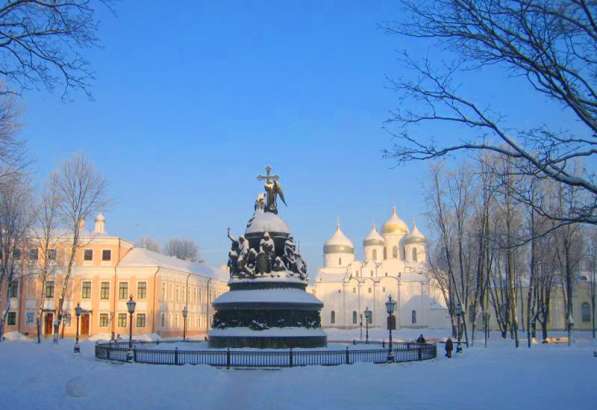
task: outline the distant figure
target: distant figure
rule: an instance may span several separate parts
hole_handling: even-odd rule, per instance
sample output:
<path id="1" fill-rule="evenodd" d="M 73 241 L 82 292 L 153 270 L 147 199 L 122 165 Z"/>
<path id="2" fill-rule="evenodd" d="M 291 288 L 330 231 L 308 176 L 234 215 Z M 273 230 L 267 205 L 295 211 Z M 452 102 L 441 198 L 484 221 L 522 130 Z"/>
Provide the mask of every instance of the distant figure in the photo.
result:
<path id="1" fill-rule="evenodd" d="M 446 353 L 446 357 L 451 358 L 452 356 L 453 347 L 453 343 L 451 338 L 449 338 L 446 340 L 445 347 Z"/>
<path id="2" fill-rule="evenodd" d="M 416 340 L 417 343 L 421 343 L 422 344 L 426 343 L 426 340 L 422 334 L 420 334 L 420 335 Z"/>

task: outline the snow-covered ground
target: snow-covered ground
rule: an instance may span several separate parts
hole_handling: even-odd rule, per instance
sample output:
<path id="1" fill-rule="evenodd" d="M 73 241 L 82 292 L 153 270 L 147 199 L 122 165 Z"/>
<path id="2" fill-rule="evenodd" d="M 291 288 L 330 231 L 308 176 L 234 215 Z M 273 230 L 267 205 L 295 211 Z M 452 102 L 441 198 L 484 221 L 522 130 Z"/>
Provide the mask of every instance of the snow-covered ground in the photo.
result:
<path id="1" fill-rule="evenodd" d="M 46 341 L 40 345 L 25 341 L 0 342 L 0 394 L 3 408 L 18 409 L 183 409 L 357 409 L 361 410 L 378 409 L 592 409 L 597 408 L 597 358 L 593 357 L 594 347 L 588 334 L 578 334 L 573 347 L 537 345 L 515 349 L 511 340 L 504 341 L 493 333 L 488 348 L 474 347 L 450 360 L 441 355 L 436 360 L 390 365 L 358 364 L 349 366 L 292 368 L 279 370 L 230 370 L 199 366 L 164 366 L 133 364 L 115 364 L 94 360 L 92 341 L 82 343 L 80 357 L 72 354 L 72 341 L 62 341 L 58 346 Z M 332 330 L 329 339 L 353 339 L 360 332 Z M 419 331 L 398 331 L 397 339 L 414 339 Z M 425 337 L 444 337 L 446 332 L 424 330 Z M 385 337 L 385 332 L 372 330 L 371 338 Z"/>

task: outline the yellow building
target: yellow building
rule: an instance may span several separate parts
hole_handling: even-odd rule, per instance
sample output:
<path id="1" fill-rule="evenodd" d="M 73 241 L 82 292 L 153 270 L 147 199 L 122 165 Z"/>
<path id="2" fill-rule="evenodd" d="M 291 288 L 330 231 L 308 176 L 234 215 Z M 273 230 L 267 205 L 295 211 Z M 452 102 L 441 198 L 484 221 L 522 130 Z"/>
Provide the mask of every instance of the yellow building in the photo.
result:
<path id="1" fill-rule="evenodd" d="M 64 322 L 59 332 L 66 337 L 73 337 L 76 332 L 75 307 L 79 304 L 85 310 L 80 319 L 79 330 L 81 337 L 95 336 L 104 337 L 129 335 L 129 316 L 126 303 L 131 295 L 136 302 L 136 308 L 133 317 L 133 335 L 156 334 L 163 337 L 182 336 L 185 325 L 183 310 L 187 309 L 186 332 L 188 336 L 206 335 L 209 329 L 212 315 L 211 302 L 220 294 L 227 290 L 226 284 L 213 277 L 214 271 L 203 262 L 193 263 L 134 246 L 132 243 L 117 236 L 108 235 L 105 230 L 105 218 L 101 214 L 96 217 L 93 232 L 83 234 L 78 248 L 63 307 Z M 23 262 L 21 270 L 10 285 L 9 294 L 9 310 L 4 332 L 16 331 L 29 336 L 36 336 L 36 321 L 38 309 L 43 309 L 41 331 L 43 336 L 51 336 L 62 289 L 69 242 L 67 238 L 56 240 L 56 247 L 47 251 L 51 267 L 43 294 L 40 271 L 43 256 L 39 249 L 33 248 L 20 252 Z M 0 305 L 4 307 L 7 301 L 6 295 L 0 301 Z"/>

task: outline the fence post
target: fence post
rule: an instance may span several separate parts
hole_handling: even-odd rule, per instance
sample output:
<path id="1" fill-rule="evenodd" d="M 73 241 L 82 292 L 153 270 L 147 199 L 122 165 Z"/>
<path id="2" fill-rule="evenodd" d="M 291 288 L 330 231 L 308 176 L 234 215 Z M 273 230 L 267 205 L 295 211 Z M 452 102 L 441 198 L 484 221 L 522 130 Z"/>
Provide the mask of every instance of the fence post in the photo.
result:
<path id="1" fill-rule="evenodd" d="M 137 353 L 136 348 L 133 348 L 133 361 L 136 362 L 137 362 Z"/>
<path id="2" fill-rule="evenodd" d="M 349 355 L 349 349 L 347 345 L 345 352 L 345 362 L 346 364 L 350 364 Z"/>
<path id="3" fill-rule="evenodd" d="M 227 369 L 229 369 L 231 364 L 231 355 L 230 348 L 227 348 L 226 359 L 227 363 L 226 365 Z"/>
<path id="4" fill-rule="evenodd" d="M 421 361 L 422 359 L 422 349 L 420 346 L 417 348 L 418 352 L 418 360 Z"/>
<path id="5" fill-rule="evenodd" d="M 292 346 L 289 350 L 289 367 L 293 367 L 293 353 Z"/>
<path id="6" fill-rule="evenodd" d="M 174 353 L 175 359 L 175 365 L 176 365 L 180 364 L 178 362 L 178 347 L 175 347 L 175 353 L 174 351 L 175 355 Z"/>

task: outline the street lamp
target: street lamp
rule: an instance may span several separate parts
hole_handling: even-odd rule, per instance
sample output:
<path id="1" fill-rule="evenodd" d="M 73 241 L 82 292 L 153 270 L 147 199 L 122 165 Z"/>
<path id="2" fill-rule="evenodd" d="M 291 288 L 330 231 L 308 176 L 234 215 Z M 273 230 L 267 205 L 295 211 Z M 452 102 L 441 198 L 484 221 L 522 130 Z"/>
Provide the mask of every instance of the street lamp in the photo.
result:
<path id="1" fill-rule="evenodd" d="M 461 303 L 458 303 L 455 309 L 455 312 L 457 316 L 458 320 L 457 327 L 458 325 L 457 332 L 457 347 L 456 352 L 458 353 L 462 351 L 461 344 L 461 335 L 462 317 L 464 313 Z"/>
<path id="2" fill-rule="evenodd" d="M 395 326 L 395 318 L 393 314 L 395 310 L 396 306 L 396 302 L 392 298 L 390 294 L 386 303 L 385 302 L 387 312 L 388 314 L 387 325 L 389 332 L 389 343 L 388 358 L 387 356 L 388 361 L 393 362 L 394 359 L 392 349 L 392 330 Z"/>
<path id="3" fill-rule="evenodd" d="M 365 317 L 366 333 L 366 342 L 364 343 L 368 344 L 368 326 L 371 321 L 372 313 L 372 311 L 368 309 L 368 307 L 367 306 L 364 312 Z"/>
<path id="4" fill-rule="evenodd" d="M 129 301 L 127 301 L 127 307 L 130 318 L 129 335 L 129 345 L 128 360 L 132 360 L 133 356 L 132 349 L 132 338 L 133 318 L 133 314 L 135 310 L 136 304 L 136 303 L 133 299 L 132 295 L 131 294 Z"/>
<path id="5" fill-rule="evenodd" d="M 568 317 L 568 344 L 570 347 L 572 340 L 572 329 L 575 323 L 572 314 L 570 313 Z"/>
<path id="6" fill-rule="evenodd" d="M 80 353 L 79 338 L 79 322 L 81 314 L 83 309 L 81 308 L 79 303 L 78 302 L 75 311 L 77 320 L 76 321 L 76 339 L 74 347 L 74 353 Z"/>
<path id="7" fill-rule="evenodd" d="M 183 319 L 183 341 L 186 341 L 186 333 L 187 325 L 188 309 L 187 305 L 185 305 L 182 311 Z"/>

